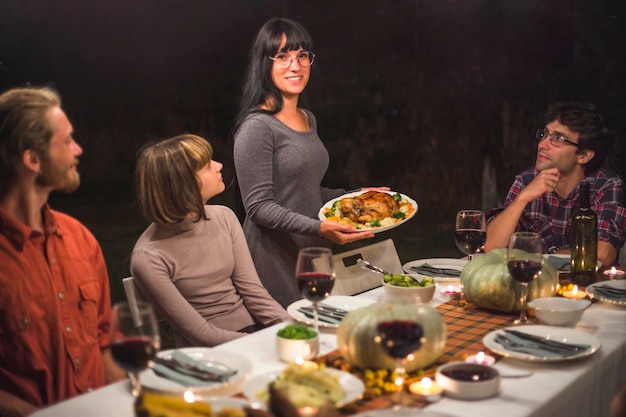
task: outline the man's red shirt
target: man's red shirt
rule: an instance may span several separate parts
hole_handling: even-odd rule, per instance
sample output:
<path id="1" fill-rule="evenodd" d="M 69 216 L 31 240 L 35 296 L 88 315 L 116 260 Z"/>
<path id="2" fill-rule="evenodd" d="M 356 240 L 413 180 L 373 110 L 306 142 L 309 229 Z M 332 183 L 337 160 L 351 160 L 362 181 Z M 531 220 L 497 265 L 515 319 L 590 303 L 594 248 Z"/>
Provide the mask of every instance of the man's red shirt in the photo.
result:
<path id="1" fill-rule="evenodd" d="M 45 233 L 37 232 L 19 222 L 0 209 L 0 388 L 37 406 L 54 403 L 105 385 L 105 376 L 101 350 L 108 345 L 110 306 L 108 275 L 101 249 L 95 238 L 81 223 L 67 215 L 51 210 L 47 205 L 42 209 Z"/>

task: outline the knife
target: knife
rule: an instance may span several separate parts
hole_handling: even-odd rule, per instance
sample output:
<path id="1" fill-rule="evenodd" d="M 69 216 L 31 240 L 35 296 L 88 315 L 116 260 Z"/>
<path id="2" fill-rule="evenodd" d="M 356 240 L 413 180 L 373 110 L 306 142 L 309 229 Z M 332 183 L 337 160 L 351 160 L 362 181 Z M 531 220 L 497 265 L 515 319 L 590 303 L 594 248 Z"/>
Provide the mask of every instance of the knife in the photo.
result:
<path id="1" fill-rule="evenodd" d="M 322 308 L 328 311 L 333 311 L 340 314 L 346 315 L 349 311 L 344 309 L 338 308 L 330 305 L 323 302 L 318 303 L 318 308 Z"/>
<path id="2" fill-rule="evenodd" d="M 566 343 L 548 339 L 540 336 L 534 335 L 527 333 L 509 329 L 505 329 L 504 332 L 514 335 L 522 339 L 529 340 L 546 346 L 550 346 L 562 349 L 568 349 L 574 351 L 583 351 L 588 349 L 592 346 L 582 344 Z"/>

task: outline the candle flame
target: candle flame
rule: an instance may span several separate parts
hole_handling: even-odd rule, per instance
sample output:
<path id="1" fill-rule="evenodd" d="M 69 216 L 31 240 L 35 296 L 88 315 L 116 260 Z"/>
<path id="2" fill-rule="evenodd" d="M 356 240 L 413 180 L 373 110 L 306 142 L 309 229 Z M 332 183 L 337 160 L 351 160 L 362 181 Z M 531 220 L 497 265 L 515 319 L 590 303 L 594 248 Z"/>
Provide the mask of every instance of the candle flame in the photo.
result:
<path id="1" fill-rule="evenodd" d="M 615 267 L 616 266 L 612 266 L 610 271 L 612 272 L 609 272 L 613 275 L 614 275 L 618 272 L 617 271 Z"/>
<path id="2" fill-rule="evenodd" d="M 186 390 L 183 395 L 184 400 L 188 403 L 194 403 L 195 401 L 195 395 L 190 391 Z"/>
<path id="3" fill-rule="evenodd" d="M 454 292 L 454 287 L 452 285 L 448 285 L 448 292 Z"/>
<path id="4" fill-rule="evenodd" d="M 432 386 L 432 381 L 429 377 L 425 377 L 421 380 L 420 384 L 423 388 L 428 389 L 430 389 Z"/>
<path id="5" fill-rule="evenodd" d="M 301 356 L 297 356 L 295 359 L 295 363 L 299 365 L 302 365 L 304 362 L 304 358 Z"/>
<path id="6" fill-rule="evenodd" d="M 577 285 L 575 285 L 572 290 L 572 295 L 574 296 L 578 293 L 578 289 Z"/>
<path id="7" fill-rule="evenodd" d="M 480 351 L 476 356 L 476 362 L 479 363 L 483 363 L 485 359 L 485 355 L 484 352 Z"/>

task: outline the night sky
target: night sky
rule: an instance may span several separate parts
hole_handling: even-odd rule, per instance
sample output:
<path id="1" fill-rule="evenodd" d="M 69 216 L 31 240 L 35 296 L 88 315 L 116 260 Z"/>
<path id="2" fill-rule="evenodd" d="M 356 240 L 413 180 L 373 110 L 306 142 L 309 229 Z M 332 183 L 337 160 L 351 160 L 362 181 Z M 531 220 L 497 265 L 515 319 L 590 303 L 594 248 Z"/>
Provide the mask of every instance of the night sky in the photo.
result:
<path id="1" fill-rule="evenodd" d="M 351 188 L 362 185 L 386 184 L 428 203 L 429 199 L 453 210 L 453 204 L 480 205 L 483 165 L 487 157 L 496 169 L 498 194 L 503 197 L 515 173 L 532 164 L 536 145 L 533 136 L 539 114 L 551 101 L 567 99 L 592 100 L 622 131 L 625 120 L 626 7 L 623 2 L 574 0 L 525 1 L 495 0 L 349 0 L 339 1 L 305 0 L 238 1 L 228 0 L 0 0 L 0 89 L 23 84 L 53 84 L 62 94 L 64 105 L 85 152 L 80 168 L 85 184 L 109 182 L 131 184 L 136 151 L 145 141 L 188 131 L 206 136 L 216 148 L 216 158 L 226 163 L 226 177 L 232 168 L 228 140 L 250 44 L 261 25 L 272 16 L 291 17 L 303 23 L 314 37 L 316 58 L 312 79 L 300 103 L 317 114 L 320 135 L 332 154 L 327 184 Z M 621 135 L 611 167 L 624 176 L 626 148 Z M 424 193 L 435 179 L 442 194 Z"/>

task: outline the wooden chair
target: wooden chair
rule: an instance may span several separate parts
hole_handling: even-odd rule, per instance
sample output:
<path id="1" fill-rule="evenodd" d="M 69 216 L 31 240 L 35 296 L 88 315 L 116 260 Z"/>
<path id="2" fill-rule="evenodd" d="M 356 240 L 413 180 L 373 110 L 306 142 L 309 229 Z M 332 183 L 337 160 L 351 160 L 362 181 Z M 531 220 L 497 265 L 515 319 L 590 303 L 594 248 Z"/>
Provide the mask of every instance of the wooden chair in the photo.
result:
<path id="1" fill-rule="evenodd" d="M 361 268 L 356 262 L 360 258 L 382 268 L 384 270 L 393 273 L 403 274 L 402 264 L 399 259 L 397 251 L 392 239 L 382 241 L 356 249 L 333 255 L 334 264 L 336 275 L 336 279 L 331 295 L 353 295 L 361 293 L 377 287 L 382 286 L 382 275 L 378 273 Z"/>

